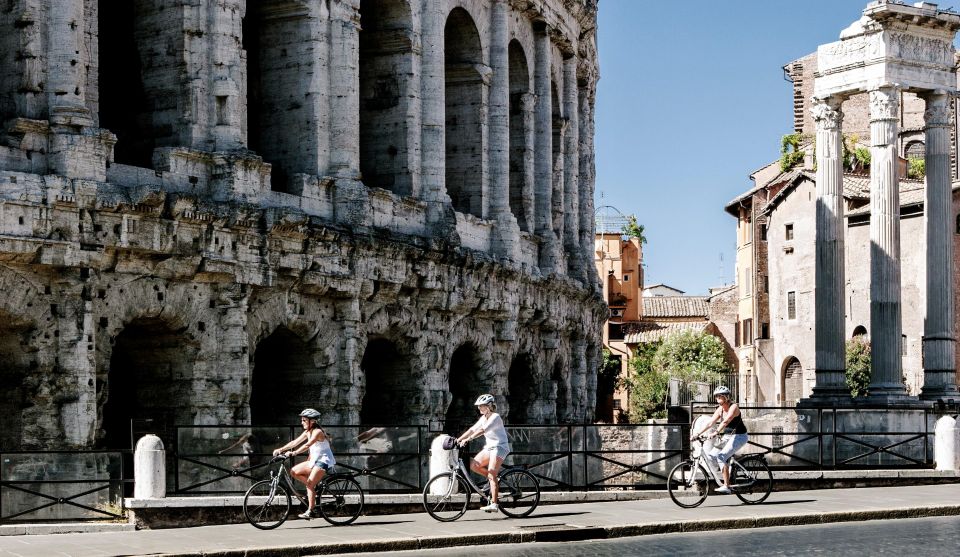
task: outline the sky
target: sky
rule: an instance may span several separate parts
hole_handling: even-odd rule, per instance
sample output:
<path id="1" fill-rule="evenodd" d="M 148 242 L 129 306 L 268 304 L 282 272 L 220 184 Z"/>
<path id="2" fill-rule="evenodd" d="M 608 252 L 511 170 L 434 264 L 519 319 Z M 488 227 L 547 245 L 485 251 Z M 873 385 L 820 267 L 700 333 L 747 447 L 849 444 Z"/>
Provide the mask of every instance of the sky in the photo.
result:
<path id="1" fill-rule="evenodd" d="M 733 283 L 736 220 L 724 211 L 725 204 L 753 186 L 748 174 L 779 158 L 781 136 L 793 132 L 792 84 L 784 79 L 782 66 L 815 51 L 818 45 L 838 40 L 840 31 L 858 19 L 868 0 L 724 0 L 599 0 L 598 43 L 600 69 L 596 111 L 596 207 L 610 205 L 624 214 L 635 214 L 649 242 L 644 246 L 645 285 L 664 283 L 696 296 L 706 294 L 710 286 Z"/>

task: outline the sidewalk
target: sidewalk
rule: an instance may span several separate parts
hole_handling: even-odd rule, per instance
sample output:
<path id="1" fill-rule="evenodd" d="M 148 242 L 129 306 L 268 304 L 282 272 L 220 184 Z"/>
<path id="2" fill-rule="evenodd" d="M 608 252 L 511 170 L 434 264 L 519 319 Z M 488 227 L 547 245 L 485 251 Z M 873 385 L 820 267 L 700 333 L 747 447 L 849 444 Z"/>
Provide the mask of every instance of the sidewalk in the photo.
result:
<path id="1" fill-rule="evenodd" d="M 513 519 L 472 510 L 455 523 L 439 523 L 424 513 L 361 517 L 353 526 L 334 527 L 321 520 L 293 520 L 274 531 L 260 531 L 247 524 L 128 532 L 16 536 L 0 536 L 0 557 L 14 556 L 87 555 L 137 555 L 141 554 L 243 556 L 257 554 L 309 555 L 499 543 L 578 540 L 664 533 L 942 515 L 960 515 L 960 484 L 774 492 L 764 505 L 744 506 L 736 497 L 711 495 L 699 509 L 680 509 L 670 499 L 566 504 L 542 506 L 528 519 Z"/>

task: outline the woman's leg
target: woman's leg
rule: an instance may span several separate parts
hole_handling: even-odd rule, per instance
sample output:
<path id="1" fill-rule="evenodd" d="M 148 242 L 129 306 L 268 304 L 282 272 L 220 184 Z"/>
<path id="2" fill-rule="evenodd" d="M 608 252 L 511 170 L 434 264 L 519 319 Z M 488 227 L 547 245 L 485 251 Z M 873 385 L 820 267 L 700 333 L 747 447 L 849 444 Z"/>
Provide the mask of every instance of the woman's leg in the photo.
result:
<path id="1" fill-rule="evenodd" d="M 326 470 L 320 466 L 314 466 L 311 470 L 306 482 L 305 483 L 307 490 L 308 507 L 311 511 L 315 508 L 316 502 L 316 487 L 326 474 Z"/>
<path id="2" fill-rule="evenodd" d="M 482 476 L 486 476 L 491 453 L 487 450 L 483 450 L 477 454 L 471 462 L 470 468 L 474 472 Z"/>
<path id="3" fill-rule="evenodd" d="M 291 468 L 290 473 L 292 477 L 302 483 L 306 484 L 311 470 L 311 463 L 307 461 L 298 464 Z"/>
<path id="4" fill-rule="evenodd" d="M 492 456 L 489 460 L 487 475 L 491 490 L 491 504 L 497 504 L 498 502 L 499 490 L 498 477 L 499 470 L 503 462 L 503 458 L 496 456 Z M 490 454 L 494 455 L 497 453 L 492 453 Z"/>

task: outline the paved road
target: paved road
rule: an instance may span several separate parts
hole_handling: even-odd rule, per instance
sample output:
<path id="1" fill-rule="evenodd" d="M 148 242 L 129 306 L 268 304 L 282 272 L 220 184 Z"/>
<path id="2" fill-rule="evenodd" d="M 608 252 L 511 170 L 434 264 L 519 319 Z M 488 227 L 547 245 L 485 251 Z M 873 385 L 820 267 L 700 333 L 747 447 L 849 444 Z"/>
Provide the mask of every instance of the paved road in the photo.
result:
<path id="1" fill-rule="evenodd" d="M 556 557 L 590 555 L 600 557 L 623 557 L 628 555 L 659 556 L 690 556 L 735 555 L 739 557 L 796 556 L 821 556 L 906 555 L 921 556 L 960 555 L 960 517 L 936 517 L 932 518 L 889 520 L 809 526 L 782 527 L 685 534 L 670 534 L 618 539 L 577 542 L 498 545 L 494 547 L 462 547 L 447 549 L 398 552 L 350 554 L 354 557 L 408 557 L 414 555 L 425 557 L 488 557 L 492 554 L 505 557 Z"/>

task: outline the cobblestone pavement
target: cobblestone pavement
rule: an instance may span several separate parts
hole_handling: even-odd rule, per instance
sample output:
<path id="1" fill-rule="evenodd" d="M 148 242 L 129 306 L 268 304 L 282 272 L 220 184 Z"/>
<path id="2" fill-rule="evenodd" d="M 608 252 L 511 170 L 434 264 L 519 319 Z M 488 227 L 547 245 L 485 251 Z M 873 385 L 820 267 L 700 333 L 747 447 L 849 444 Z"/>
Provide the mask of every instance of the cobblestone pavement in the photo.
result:
<path id="1" fill-rule="evenodd" d="M 862 520 L 960 514 L 960 483 L 943 485 L 775 492 L 764 505 L 745 506 L 732 496 L 710 496 L 701 508 L 681 510 L 668 499 L 541 506 L 529 519 L 517 520 L 471 510 L 456 523 L 438 523 L 424 513 L 362 517 L 352 527 L 332 527 L 321 521 L 291 520 L 276 530 L 261 531 L 245 524 L 112 533 L 14 536 L 0 536 L 0 557 L 67 555 L 87 556 L 155 554 L 239 556 L 251 549 L 295 555 L 303 555 L 466 546 L 489 543 L 572 541 L 642 535 Z"/>

